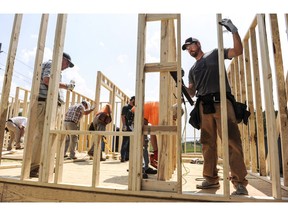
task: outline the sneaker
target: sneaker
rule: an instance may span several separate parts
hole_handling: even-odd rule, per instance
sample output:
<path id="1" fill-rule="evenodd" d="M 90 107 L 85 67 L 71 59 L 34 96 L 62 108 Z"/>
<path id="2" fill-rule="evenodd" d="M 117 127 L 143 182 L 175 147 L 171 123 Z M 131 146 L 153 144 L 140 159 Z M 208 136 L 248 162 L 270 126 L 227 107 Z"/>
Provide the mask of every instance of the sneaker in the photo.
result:
<path id="1" fill-rule="evenodd" d="M 143 173 L 142 176 L 143 179 L 148 179 L 148 175 L 145 173 Z"/>
<path id="2" fill-rule="evenodd" d="M 248 195 L 248 192 L 246 188 L 243 184 L 239 184 L 235 187 L 236 191 L 232 192 L 231 196 L 232 195 Z"/>
<path id="3" fill-rule="evenodd" d="M 89 150 L 88 153 L 89 156 L 92 157 L 94 156 L 94 152 L 91 150 Z"/>
<path id="4" fill-rule="evenodd" d="M 74 156 L 75 157 L 70 157 L 64 158 L 67 160 L 76 160 L 78 158 Z"/>
<path id="5" fill-rule="evenodd" d="M 39 167 L 37 167 L 35 168 L 30 170 L 30 176 L 29 174 L 30 178 L 36 177 L 34 178 L 39 178 Z"/>
<path id="6" fill-rule="evenodd" d="M 30 174 L 30 178 L 39 178 L 39 172 L 31 171 Z"/>
<path id="7" fill-rule="evenodd" d="M 144 171 L 146 174 L 157 174 L 157 170 L 153 169 L 149 167 L 149 168 Z"/>
<path id="8" fill-rule="evenodd" d="M 196 185 L 196 188 L 199 189 L 206 189 L 219 188 L 220 186 L 219 182 L 215 183 L 209 183 L 209 182 L 205 180 L 200 184 Z"/>

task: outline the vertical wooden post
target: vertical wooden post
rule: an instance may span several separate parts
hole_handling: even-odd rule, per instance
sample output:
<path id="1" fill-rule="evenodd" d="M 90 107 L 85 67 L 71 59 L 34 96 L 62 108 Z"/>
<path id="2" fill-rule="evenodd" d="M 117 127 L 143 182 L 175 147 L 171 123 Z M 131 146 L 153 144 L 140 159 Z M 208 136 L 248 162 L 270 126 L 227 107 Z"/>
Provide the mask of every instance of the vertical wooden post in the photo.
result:
<path id="1" fill-rule="evenodd" d="M 251 158 L 249 146 L 248 133 L 248 127 L 244 124 L 243 123 L 238 127 L 240 127 L 242 131 L 242 135 L 241 139 L 242 139 L 243 152 L 244 156 L 244 160 L 246 167 L 246 168 L 250 169 L 250 164 Z M 239 63 L 240 89 L 241 89 L 240 94 L 240 100 L 242 103 L 246 103 L 246 90 L 245 86 L 246 86 L 244 70 L 243 55 L 241 55 L 237 58 L 239 59 Z"/>
<path id="2" fill-rule="evenodd" d="M 218 52 L 219 70 L 220 92 L 221 120 L 222 139 L 223 149 L 223 176 L 224 184 L 223 182 L 224 190 L 224 196 L 226 197 L 230 196 L 229 172 L 229 160 L 228 141 L 228 135 L 227 133 L 228 129 L 227 120 L 227 105 L 226 90 L 225 75 L 224 54 L 223 41 L 223 37 L 222 26 L 218 25 L 218 23 L 222 21 L 222 16 L 221 14 L 217 14 L 216 19 L 217 24 L 218 46 Z"/>
<path id="3" fill-rule="evenodd" d="M 20 89 L 19 87 L 16 87 L 15 97 L 15 101 L 13 107 L 13 112 L 11 117 L 13 117 L 18 116 L 20 104 L 19 100 L 20 101 L 19 97 Z"/>
<path id="4" fill-rule="evenodd" d="M 159 125 L 168 125 L 169 121 L 172 117 L 169 112 L 169 108 L 172 104 L 171 99 L 169 95 L 171 87 L 170 82 L 171 77 L 168 71 L 160 72 L 160 89 L 161 89 L 160 93 L 159 110 L 162 110 L 159 113 Z M 172 32 L 174 32 L 174 21 L 170 20 L 161 20 L 161 42 L 160 63 L 164 63 L 175 60 L 175 54 L 173 57 L 173 50 L 172 52 L 173 46 L 173 42 L 175 43 L 175 38 L 169 38 L 173 35 Z M 168 135 L 161 135 L 158 143 L 159 147 L 158 156 L 158 173 L 157 180 L 166 180 L 170 177 L 169 174 L 169 139 Z M 174 46 L 174 55 L 175 53 L 175 45 Z"/>
<path id="5" fill-rule="evenodd" d="M 134 191 L 138 191 L 141 189 L 142 169 L 142 160 L 141 160 L 143 152 L 143 131 L 142 127 L 144 124 L 144 118 L 143 120 L 144 112 L 144 104 L 145 82 L 144 66 L 145 60 L 145 52 L 144 52 L 146 45 L 146 14 L 138 14 L 138 29 L 137 52 L 137 61 L 136 70 L 135 105 L 134 128 L 134 145 L 130 146 L 129 168 L 129 172 L 128 189 Z"/>
<path id="6" fill-rule="evenodd" d="M 176 54 L 177 52 L 176 59 L 177 63 L 178 61 L 177 68 L 177 87 L 178 85 L 177 92 L 177 102 L 178 106 L 177 113 L 177 120 L 176 125 L 177 123 L 177 133 L 176 140 L 177 146 L 176 150 L 177 154 L 176 153 L 177 171 L 177 183 L 178 181 L 177 187 L 177 191 L 178 193 L 182 193 L 182 151 L 181 134 L 182 126 L 181 122 L 182 118 L 181 119 L 182 114 L 182 110 L 180 108 L 180 104 L 182 104 L 181 97 L 182 92 L 182 88 L 180 87 L 182 83 L 181 58 L 181 15 L 177 13 L 177 45 Z"/>
<path id="7" fill-rule="evenodd" d="M 100 161 L 101 143 L 101 136 L 97 134 L 98 135 L 93 135 L 93 137 L 92 139 L 94 144 L 94 156 L 93 161 L 92 184 L 93 189 L 99 185 L 100 173 Z"/>
<path id="8" fill-rule="evenodd" d="M 262 65 L 263 85 L 265 86 L 264 90 L 265 100 L 265 107 L 267 135 L 267 139 L 270 158 L 272 183 L 272 191 L 273 197 L 277 199 L 281 199 L 281 186 L 280 181 L 279 166 L 278 147 L 277 142 L 276 127 L 275 114 L 273 102 L 273 97 L 272 92 L 273 94 L 272 83 L 272 77 L 269 59 L 269 52 L 267 42 L 267 36 L 265 22 L 265 15 L 259 14 L 257 17 L 260 45 Z"/>
<path id="9" fill-rule="evenodd" d="M 244 54 L 245 70 L 246 80 L 247 90 L 247 94 L 248 104 L 247 102 L 248 109 L 251 113 L 248 123 L 249 131 L 249 137 L 248 139 L 250 143 L 251 166 L 252 172 L 256 173 L 257 171 L 257 154 L 255 138 L 255 118 L 253 100 L 253 93 L 251 77 L 250 55 L 248 39 L 245 39 L 243 43 L 244 49 Z"/>
<path id="10" fill-rule="evenodd" d="M 15 57 L 16 55 L 19 38 L 22 19 L 23 14 L 16 14 L 14 20 L 13 29 L 11 34 L 10 43 L 5 70 L 5 73 L 3 81 L 2 92 L 1 96 L 0 117 L 0 163 L 1 165 L 2 151 L 3 144 L 5 129 L 5 125 L 9 103 L 9 97 L 11 86 L 13 73 Z"/>
<path id="11" fill-rule="evenodd" d="M 257 47 L 256 39 L 255 26 L 254 28 L 250 28 L 251 41 L 252 59 L 253 73 L 254 71 L 253 77 L 255 100 L 256 113 L 257 137 L 258 156 L 259 164 L 259 172 L 261 176 L 265 176 L 267 175 L 265 159 L 265 149 L 264 130 L 263 119 L 262 110 L 261 89 L 260 82 L 258 54 Z"/>
<path id="12" fill-rule="evenodd" d="M 270 20 L 271 32 L 272 34 L 274 62 L 276 74 L 276 78 L 277 98 L 279 106 L 279 110 L 278 115 L 280 118 L 280 133 L 282 152 L 283 177 L 284 182 L 284 186 L 288 186 L 288 135 L 287 130 L 288 132 L 287 109 L 287 100 L 285 90 L 285 82 L 283 64 L 281 46 L 279 32 L 277 14 L 270 14 Z"/>
<path id="13" fill-rule="evenodd" d="M 63 56 L 62 56 L 64 44 L 65 33 L 66 29 L 67 15 L 63 14 L 59 14 L 57 19 L 57 23 L 56 27 L 54 44 L 53 55 L 53 59 L 47 97 L 46 108 L 45 120 L 44 125 L 42 143 L 41 156 L 39 181 L 44 182 L 51 182 L 52 180 L 51 178 L 53 173 L 53 169 L 52 164 L 50 164 L 50 157 L 56 157 L 53 154 L 53 148 L 48 144 L 54 144 L 49 140 L 51 139 L 50 134 L 50 129 L 55 129 L 55 124 L 57 109 L 58 109 L 57 105 L 60 77 L 62 61 Z"/>
<path id="14" fill-rule="evenodd" d="M 36 55 L 34 66 L 34 71 L 31 90 L 30 97 L 30 107 L 28 113 L 27 131 L 24 140 L 24 144 L 25 146 L 23 156 L 23 163 L 21 173 L 21 180 L 29 177 L 30 167 L 32 157 L 33 137 L 35 131 L 33 126 L 37 120 L 37 101 L 40 84 L 41 76 L 41 64 L 43 60 L 45 45 L 47 31 L 48 21 L 49 15 L 43 13 L 41 20 L 39 32 L 38 42 L 37 46 Z"/>

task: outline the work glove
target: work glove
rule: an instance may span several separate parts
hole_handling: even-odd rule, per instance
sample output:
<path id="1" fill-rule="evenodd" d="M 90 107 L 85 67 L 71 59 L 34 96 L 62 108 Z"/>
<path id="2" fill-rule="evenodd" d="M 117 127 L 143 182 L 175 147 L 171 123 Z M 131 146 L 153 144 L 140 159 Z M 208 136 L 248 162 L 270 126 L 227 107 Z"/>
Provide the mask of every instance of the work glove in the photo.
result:
<path id="1" fill-rule="evenodd" d="M 67 90 L 72 91 L 73 91 L 73 90 L 75 86 L 76 85 L 71 84 L 67 84 Z"/>
<path id="2" fill-rule="evenodd" d="M 75 87 L 75 81 L 74 80 L 70 80 L 70 82 L 71 83 L 67 84 L 67 90 L 73 91 Z"/>
<path id="3" fill-rule="evenodd" d="M 230 19 L 222 19 L 221 23 L 220 21 L 219 24 L 223 26 L 229 31 L 233 33 L 237 32 L 238 30 L 235 25 L 234 25 Z"/>

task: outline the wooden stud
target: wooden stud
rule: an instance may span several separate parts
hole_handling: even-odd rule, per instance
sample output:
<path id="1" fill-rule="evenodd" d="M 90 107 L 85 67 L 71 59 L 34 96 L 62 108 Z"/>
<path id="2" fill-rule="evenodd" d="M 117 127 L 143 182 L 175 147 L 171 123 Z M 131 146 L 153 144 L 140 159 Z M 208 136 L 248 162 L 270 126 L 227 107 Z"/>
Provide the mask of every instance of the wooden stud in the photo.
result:
<path id="1" fill-rule="evenodd" d="M 259 172 L 260 176 L 265 176 L 267 175 L 265 159 L 265 151 L 264 130 L 262 108 L 261 92 L 260 77 L 259 66 L 258 55 L 256 37 L 255 28 L 250 28 L 251 42 L 252 57 L 253 79 L 254 88 L 255 102 L 256 111 L 257 139 L 258 154 L 259 166 Z"/>
<path id="2" fill-rule="evenodd" d="M 251 72 L 249 44 L 248 40 L 244 40 L 243 44 L 244 48 L 244 52 L 245 72 L 247 91 L 247 102 L 248 110 L 249 110 L 251 114 L 249 118 L 248 124 L 249 130 L 249 137 L 248 139 L 250 143 L 251 166 L 251 168 L 252 172 L 256 173 L 257 171 L 257 148 L 255 140 L 255 118 L 253 100 L 253 94 Z"/>
<path id="3" fill-rule="evenodd" d="M 287 100 L 285 90 L 285 82 L 283 64 L 281 46 L 279 32 L 277 14 L 270 14 L 270 22 L 272 38 L 273 46 L 274 63 L 275 67 L 276 75 L 276 85 L 277 97 L 279 106 L 279 110 L 278 115 L 280 118 L 279 124 L 280 129 L 280 133 L 282 152 L 282 160 L 283 174 L 283 178 L 284 186 L 288 186 L 288 135 L 287 130 L 288 132 Z M 275 143 L 278 144 L 278 142 Z"/>
<path id="4" fill-rule="evenodd" d="M 276 145 L 278 138 L 276 134 L 276 127 L 275 114 L 273 102 L 272 77 L 270 65 L 269 60 L 269 54 L 267 42 L 267 35 L 265 25 L 265 15 L 259 14 L 257 17 L 259 36 L 261 54 L 262 66 L 262 70 L 264 89 L 266 117 L 267 138 L 268 146 L 270 157 L 271 169 L 272 187 L 272 191 L 273 197 L 277 199 L 281 199 L 280 181 L 279 164 L 278 149 L 278 145 Z"/>
<path id="5" fill-rule="evenodd" d="M 30 96 L 30 101 L 28 114 L 28 118 L 26 134 L 24 140 L 24 147 L 25 145 L 23 156 L 23 165 L 21 171 L 21 180 L 25 179 L 29 177 L 30 168 L 32 156 L 33 140 L 33 135 L 35 132 L 34 126 L 37 121 L 37 105 L 38 93 L 40 84 L 41 76 L 41 64 L 43 60 L 45 45 L 46 37 L 48 22 L 49 15 L 43 13 L 41 20 L 38 39 L 34 69 L 31 91 Z"/>
<path id="6" fill-rule="evenodd" d="M 59 14 L 57 19 L 57 23 L 55 32 L 55 36 L 53 54 L 53 60 L 51 69 L 51 73 L 49 81 L 49 86 L 47 96 L 46 110 L 44 126 L 43 132 L 42 143 L 41 155 L 40 170 L 39 181 L 44 182 L 48 182 L 49 174 L 42 171 L 50 170 L 51 165 L 49 156 L 54 156 L 52 152 L 52 147 L 48 144 L 51 143 L 49 139 L 50 135 L 50 129 L 55 127 L 55 121 L 58 110 L 57 103 L 60 78 L 61 69 L 62 61 L 62 56 L 64 44 L 65 33 L 66 31 L 67 15 L 63 14 Z M 51 153 L 52 154 L 47 154 L 47 152 L 51 152 Z M 40 174 L 43 173 L 43 175 Z"/>
<path id="7" fill-rule="evenodd" d="M 144 51 L 146 46 L 146 14 L 138 14 L 138 28 L 137 51 L 137 60 L 136 71 L 135 104 L 134 127 L 134 139 L 133 141 L 134 145 L 130 146 L 129 168 L 128 189 L 134 191 L 138 191 L 141 189 L 142 169 L 142 162 L 143 146 L 142 148 L 143 142 L 143 138 L 142 127 L 144 124 L 143 115 L 144 117 L 144 108 L 145 78 L 144 71 L 145 59 L 145 55 Z"/>
<path id="8" fill-rule="evenodd" d="M 3 77 L 3 82 L 1 98 L 0 115 L 0 163 L 1 165 L 2 150 L 4 137 L 5 129 L 5 124 L 7 115 L 9 100 L 8 102 L 11 87 L 13 72 L 14 67 L 14 63 L 16 55 L 19 38 L 22 19 L 22 14 L 16 14 L 14 20 L 14 22 L 11 36 L 9 50 L 7 55 L 7 59 L 4 78 Z"/>
<path id="9" fill-rule="evenodd" d="M 220 92 L 221 120 L 222 141 L 223 149 L 223 180 L 224 194 L 225 198 L 230 196 L 229 174 L 229 158 L 228 141 L 228 137 L 227 130 L 228 132 L 227 117 L 227 103 L 226 92 L 225 71 L 224 58 L 223 37 L 222 26 L 218 25 L 218 23 L 222 21 L 222 17 L 221 13 L 216 15 L 218 42 L 218 52 L 219 70 Z"/>

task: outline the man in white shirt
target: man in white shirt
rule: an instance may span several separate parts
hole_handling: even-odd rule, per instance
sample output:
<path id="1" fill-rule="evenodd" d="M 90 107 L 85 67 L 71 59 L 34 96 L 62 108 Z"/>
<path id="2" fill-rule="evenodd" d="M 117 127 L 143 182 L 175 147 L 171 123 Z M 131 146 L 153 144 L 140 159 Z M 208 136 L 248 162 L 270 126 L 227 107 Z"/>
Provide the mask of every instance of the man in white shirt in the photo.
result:
<path id="1" fill-rule="evenodd" d="M 27 119 L 26 117 L 18 116 L 16 117 L 14 117 L 7 120 L 6 125 L 7 129 L 9 130 L 10 138 L 8 145 L 7 150 L 8 151 L 12 150 L 12 144 L 14 141 L 15 139 L 16 145 L 16 150 L 21 149 L 22 149 L 21 146 L 20 141 L 23 136 L 24 136 L 25 130 L 27 123 Z"/>

